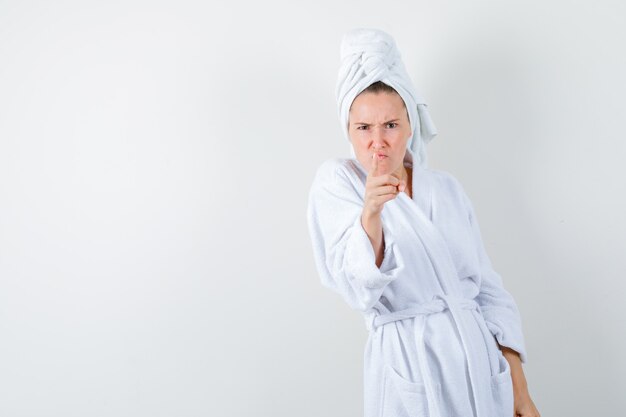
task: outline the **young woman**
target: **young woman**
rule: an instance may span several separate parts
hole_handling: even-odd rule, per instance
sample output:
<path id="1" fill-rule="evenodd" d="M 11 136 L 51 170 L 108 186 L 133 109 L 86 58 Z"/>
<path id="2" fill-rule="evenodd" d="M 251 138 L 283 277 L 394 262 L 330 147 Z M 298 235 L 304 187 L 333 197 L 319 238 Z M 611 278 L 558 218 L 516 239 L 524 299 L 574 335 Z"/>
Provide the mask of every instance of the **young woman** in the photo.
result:
<path id="1" fill-rule="evenodd" d="M 526 356 L 519 312 L 512 296 L 504 289 L 501 278 L 493 268 L 485 251 L 473 206 L 458 180 L 445 171 L 425 168 L 424 146 L 436 133 L 425 104 L 411 84 L 393 39 L 387 33 L 373 29 L 355 29 L 346 34 L 342 42 L 342 62 L 337 89 L 339 113 L 344 131 L 352 146 L 353 158 L 330 158 L 319 167 L 310 190 L 307 216 L 316 263 L 323 285 L 337 292 L 353 308 L 362 312 L 369 332 L 364 359 L 365 417 L 472 416 L 481 417 L 540 416 L 530 397 L 522 368 Z"/>

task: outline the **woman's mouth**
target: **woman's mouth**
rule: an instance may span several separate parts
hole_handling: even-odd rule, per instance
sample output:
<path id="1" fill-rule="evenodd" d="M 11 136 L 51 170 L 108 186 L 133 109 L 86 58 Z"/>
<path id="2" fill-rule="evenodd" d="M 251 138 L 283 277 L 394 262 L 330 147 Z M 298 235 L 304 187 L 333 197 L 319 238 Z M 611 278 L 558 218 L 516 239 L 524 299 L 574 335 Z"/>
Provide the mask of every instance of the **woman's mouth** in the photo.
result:
<path id="1" fill-rule="evenodd" d="M 387 156 L 383 154 L 377 153 L 375 154 L 378 159 L 381 160 L 385 158 L 387 158 Z"/>

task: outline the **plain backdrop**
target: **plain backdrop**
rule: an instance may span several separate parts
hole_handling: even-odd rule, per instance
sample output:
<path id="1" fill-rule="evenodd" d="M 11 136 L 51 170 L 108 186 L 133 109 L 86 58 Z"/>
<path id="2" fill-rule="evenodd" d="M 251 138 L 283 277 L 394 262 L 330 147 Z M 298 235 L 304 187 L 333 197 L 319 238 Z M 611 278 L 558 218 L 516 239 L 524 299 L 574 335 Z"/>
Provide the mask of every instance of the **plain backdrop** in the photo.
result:
<path id="1" fill-rule="evenodd" d="M 474 202 L 488 254 L 521 309 L 529 361 L 524 367 L 532 397 L 544 416 L 616 416 L 624 411 L 625 336 L 626 136 L 626 61 L 624 48 L 626 8 L 621 1 L 357 1 L 336 2 L 66 1 L 0 1 L 0 417 L 316 416 L 339 417 L 362 415 L 362 360 L 367 333 L 361 316 L 319 282 L 305 219 L 308 192 L 315 170 L 326 158 L 349 156 L 349 145 L 340 131 L 334 94 L 342 35 L 353 27 L 378 27 L 395 38 L 414 83 L 426 99 L 439 135 L 428 146 L 429 168 L 447 170 L 459 179 Z"/>

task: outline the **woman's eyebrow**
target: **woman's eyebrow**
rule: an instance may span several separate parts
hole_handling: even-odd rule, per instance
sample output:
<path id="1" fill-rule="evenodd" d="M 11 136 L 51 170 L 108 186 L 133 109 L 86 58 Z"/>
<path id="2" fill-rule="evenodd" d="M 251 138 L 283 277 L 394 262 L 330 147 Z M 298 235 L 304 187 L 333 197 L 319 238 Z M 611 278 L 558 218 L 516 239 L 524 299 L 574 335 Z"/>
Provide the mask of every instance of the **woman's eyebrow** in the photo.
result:
<path id="1" fill-rule="evenodd" d="M 392 119 L 384 122 L 382 123 L 384 124 L 392 122 L 395 122 L 401 120 L 398 118 L 394 118 L 396 119 Z M 366 125 L 370 125 L 370 123 L 360 122 L 354 122 L 354 124 Z"/>

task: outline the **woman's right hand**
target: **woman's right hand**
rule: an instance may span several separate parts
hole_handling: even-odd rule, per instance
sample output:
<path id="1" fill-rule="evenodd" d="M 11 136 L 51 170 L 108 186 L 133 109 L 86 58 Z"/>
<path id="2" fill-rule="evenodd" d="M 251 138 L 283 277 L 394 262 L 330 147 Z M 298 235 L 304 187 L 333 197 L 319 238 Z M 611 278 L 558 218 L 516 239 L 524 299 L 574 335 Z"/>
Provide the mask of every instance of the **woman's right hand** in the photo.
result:
<path id="1" fill-rule="evenodd" d="M 379 160 L 374 153 L 373 155 L 371 166 L 366 179 L 364 202 L 364 212 L 371 216 L 380 214 L 385 203 L 395 198 L 399 192 L 403 192 L 406 186 L 406 182 L 401 180 L 393 174 L 379 174 Z"/>

